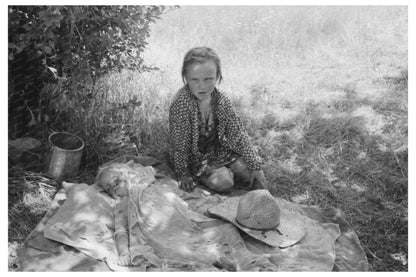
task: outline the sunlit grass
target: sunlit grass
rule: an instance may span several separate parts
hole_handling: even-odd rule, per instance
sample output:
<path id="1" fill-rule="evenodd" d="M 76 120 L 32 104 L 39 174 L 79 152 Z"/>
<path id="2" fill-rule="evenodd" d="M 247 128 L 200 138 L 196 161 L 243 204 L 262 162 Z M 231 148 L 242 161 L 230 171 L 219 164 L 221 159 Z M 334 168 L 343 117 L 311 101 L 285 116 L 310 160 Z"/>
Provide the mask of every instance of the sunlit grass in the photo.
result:
<path id="1" fill-rule="evenodd" d="M 150 42 L 144 60 L 159 67 L 164 78 L 156 80 L 161 94 L 167 93 L 169 99 L 181 85 L 180 71 L 183 55 L 192 47 L 206 45 L 216 50 L 222 59 L 224 82 L 220 85 L 232 99 L 265 163 L 264 168 L 269 181 L 270 190 L 276 195 L 289 199 L 302 199 L 305 204 L 336 206 L 346 213 L 347 219 L 359 235 L 370 262 L 370 270 L 406 270 L 407 266 L 391 259 L 391 254 L 407 251 L 407 219 L 391 222 L 397 213 L 407 214 L 407 7 L 326 6 L 322 7 L 197 7 L 187 6 L 166 15 L 162 21 L 153 26 Z M 366 226 L 364 213 L 371 212 L 371 221 L 385 221 L 389 230 Z M 381 240 L 380 233 L 396 235 L 394 243 Z M 399 205 L 393 214 L 388 207 L 391 202 Z M 378 211 L 373 208 L 379 202 Z"/>

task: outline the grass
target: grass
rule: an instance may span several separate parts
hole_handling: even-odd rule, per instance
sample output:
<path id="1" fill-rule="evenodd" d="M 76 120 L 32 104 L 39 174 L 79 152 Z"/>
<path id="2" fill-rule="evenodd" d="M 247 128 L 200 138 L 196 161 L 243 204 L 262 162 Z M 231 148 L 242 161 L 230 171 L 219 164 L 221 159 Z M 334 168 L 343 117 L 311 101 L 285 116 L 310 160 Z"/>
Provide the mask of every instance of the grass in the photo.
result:
<path id="1" fill-rule="evenodd" d="M 13 271 L 18 270 L 19 264 L 17 253 L 22 246 L 25 239 L 40 221 L 48 209 L 58 185 L 55 181 L 44 176 L 40 171 L 40 167 L 35 167 L 32 163 L 25 161 L 24 166 L 22 162 L 18 165 L 9 166 L 8 191 L 8 248 L 9 252 L 8 257 L 8 267 L 9 271 Z M 28 168 L 34 169 L 35 171 L 28 170 Z"/>
<path id="2" fill-rule="evenodd" d="M 146 73 L 128 72 L 115 73 L 100 80 L 91 99 L 75 98 L 60 104 L 63 111 L 46 127 L 50 130 L 67 130 L 84 138 L 87 146 L 79 181 L 88 182 L 93 179 L 97 165 L 119 154 L 144 154 L 164 160 L 167 148 L 168 129 L 167 120 L 169 103 L 177 89 L 181 86 L 180 69 L 183 56 L 191 47 L 205 45 L 213 47 L 222 57 L 224 82 L 220 85 L 230 96 L 264 162 L 264 169 L 269 182 L 269 189 L 274 195 L 305 204 L 337 207 L 343 211 L 347 220 L 357 233 L 367 255 L 371 271 L 408 271 L 408 265 L 394 257 L 408 254 L 408 179 L 407 66 L 407 8 L 398 6 L 333 6 L 213 7 L 186 6 L 164 15 L 162 19 L 153 25 L 148 47 L 144 54 L 146 64 L 157 66 L 160 70 Z M 9 172 L 9 261 L 9 270 L 14 270 L 13 252 L 41 218 L 53 194 L 47 190 L 53 188 L 38 184 L 47 183 L 41 169 L 37 171 L 39 176 L 28 178 L 25 168 L 10 167 Z M 42 132 L 38 138 L 46 141 Z"/>

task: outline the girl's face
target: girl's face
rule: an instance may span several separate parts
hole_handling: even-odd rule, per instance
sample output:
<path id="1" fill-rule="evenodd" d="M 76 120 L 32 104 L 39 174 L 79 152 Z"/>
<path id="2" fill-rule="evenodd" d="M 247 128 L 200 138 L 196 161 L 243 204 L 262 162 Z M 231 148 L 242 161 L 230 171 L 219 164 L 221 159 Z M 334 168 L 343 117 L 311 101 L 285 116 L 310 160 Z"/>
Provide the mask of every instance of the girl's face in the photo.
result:
<path id="1" fill-rule="evenodd" d="M 211 94 L 214 89 L 217 82 L 217 69 L 215 63 L 211 61 L 207 61 L 203 63 L 196 63 L 189 66 L 186 71 L 186 80 L 190 90 L 193 95 L 200 101 L 202 101 L 210 98 Z"/>

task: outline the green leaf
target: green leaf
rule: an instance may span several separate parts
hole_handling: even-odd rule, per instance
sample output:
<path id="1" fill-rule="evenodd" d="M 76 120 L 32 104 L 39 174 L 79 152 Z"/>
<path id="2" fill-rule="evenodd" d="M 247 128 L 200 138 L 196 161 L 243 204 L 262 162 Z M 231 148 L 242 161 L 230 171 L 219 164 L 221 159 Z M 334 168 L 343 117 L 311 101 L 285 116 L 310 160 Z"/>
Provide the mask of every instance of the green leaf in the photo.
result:
<path id="1" fill-rule="evenodd" d="M 52 39 L 56 38 L 55 37 L 55 34 L 54 33 L 50 28 L 47 33 L 47 38 Z"/>
<path id="2" fill-rule="evenodd" d="M 24 24 L 23 27 L 25 30 L 29 32 L 30 31 L 34 28 L 33 27 L 31 24 L 27 23 L 28 24 Z"/>
<path id="3" fill-rule="evenodd" d="M 44 52 L 49 55 L 53 54 L 52 53 L 52 49 L 48 46 L 44 46 Z"/>

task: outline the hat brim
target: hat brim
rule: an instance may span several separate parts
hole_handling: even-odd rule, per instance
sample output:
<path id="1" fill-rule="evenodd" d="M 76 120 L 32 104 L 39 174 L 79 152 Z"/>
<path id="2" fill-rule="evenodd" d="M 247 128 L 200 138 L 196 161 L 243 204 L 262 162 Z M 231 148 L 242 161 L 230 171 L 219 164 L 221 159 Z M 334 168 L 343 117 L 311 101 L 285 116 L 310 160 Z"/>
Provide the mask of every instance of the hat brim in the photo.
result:
<path id="1" fill-rule="evenodd" d="M 284 248 L 292 246 L 301 240 L 306 234 L 306 230 L 305 223 L 301 215 L 297 213 L 288 210 L 283 207 L 276 201 L 281 211 L 280 218 L 280 225 L 273 229 L 262 230 L 250 229 L 238 223 L 235 218 L 236 217 L 238 205 L 240 197 L 229 197 L 221 203 L 208 209 L 208 212 L 225 220 L 231 223 L 252 237 L 265 243 L 270 246 Z"/>

